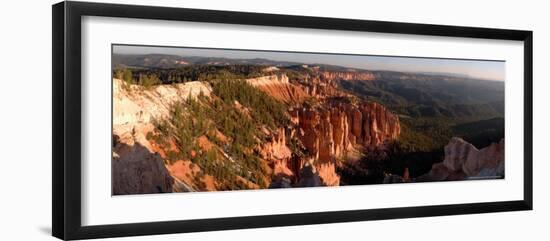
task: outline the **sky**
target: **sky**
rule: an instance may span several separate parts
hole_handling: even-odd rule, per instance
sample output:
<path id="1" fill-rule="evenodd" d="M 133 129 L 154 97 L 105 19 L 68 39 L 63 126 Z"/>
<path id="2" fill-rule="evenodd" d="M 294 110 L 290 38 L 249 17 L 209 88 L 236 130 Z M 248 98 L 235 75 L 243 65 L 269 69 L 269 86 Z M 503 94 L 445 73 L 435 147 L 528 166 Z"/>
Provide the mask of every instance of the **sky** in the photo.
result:
<path id="1" fill-rule="evenodd" d="M 409 72 L 449 73 L 456 74 L 467 75 L 471 77 L 491 80 L 504 81 L 505 77 L 505 61 L 483 60 L 469 60 L 449 59 L 418 57 L 400 57 L 368 55 L 360 55 L 316 53 L 286 52 L 246 50 L 212 49 L 179 47 L 159 47 L 143 46 L 113 45 L 113 54 L 166 54 L 184 56 L 219 57 L 238 59 L 244 59 L 261 58 L 279 61 L 284 61 L 297 62 L 307 64 L 326 64 L 370 70 L 383 70 Z"/>

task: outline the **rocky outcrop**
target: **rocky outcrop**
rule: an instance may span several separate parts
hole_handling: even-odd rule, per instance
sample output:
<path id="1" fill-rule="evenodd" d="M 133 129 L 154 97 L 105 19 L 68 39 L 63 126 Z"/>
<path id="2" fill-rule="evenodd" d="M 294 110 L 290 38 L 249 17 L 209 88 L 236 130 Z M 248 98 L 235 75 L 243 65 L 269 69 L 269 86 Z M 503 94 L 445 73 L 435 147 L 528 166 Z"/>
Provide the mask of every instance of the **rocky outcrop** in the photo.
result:
<path id="1" fill-rule="evenodd" d="M 291 163 L 292 152 L 288 147 L 286 143 L 287 138 L 286 135 L 285 128 L 278 128 L 277 130 L 272 132 L 264 129 L 264 133 L 268 136 L 268 141 L 261 143 L 259 148 L 261 157 L 268 162 L 273 172 L 272 174 L 276 176 L 284 176 L 290 178 L 294 176 L 297 170 L 292 167 Z"/>
<path id="2" fill-rule="evenodd" d="M 497 169 L 504 160 L 504 139 L 497 143 L 493 143 L 486 147 L 479 150 L 476 147 L 460 138 L 454 137 L 445 148 L 445 160 L 443 161 L 443 165 L 452 172 L 461 171 L 467 176 L 477 176 L 482 169 Z"/>
<path id="3" fill-rule="evenodd" d="M 351 148 L 348 137 L 349 129 L 347 123 L 347 118 L 344 112 L 338 109 L 320 109 L 302 108 L 293 112 L 294 120 L 297 120 L 298 133 L 298 137 L 302 142 L 312 157 L 322 162 L 329 162 L 341 156 L 345 150 Z"/>
<path id="4" fill-rule="evenodd" d="M 163 118 L 169 113 L 170 105 L 178 101 L 183 101 L 190 97 L 196 97 L 202 93 L 208 97 L 212 91 L 211 87 L 205 83 L 197 81 L 193 81 L 182 84 L 164 85 L 153 86 L 149 90 L 137 85 L 128 85 L 123 80 L 117 79 L 113 79 L 113 128 L 124 125 L 131 126 L 149 123 L 153 118 Z"/>
<path id="5" fill-rule="evenodd" d="M 346 152 L 352 150 L 355 145 L 369 149 L 379 148 L 386 141 L 397 139 L 400 134 L 400 125 L 398 117 L 385 108 L 381 105 L 376 103 L 363 103 L 356 105 L 348 103 L 338 103 L 327 106 L 318 108 L 302 108 L 291 111 L 292 119 L 298 128 L 297 135 L 312 156 L 322 162 L 329 162 L 336 159 L 342 158 Z"/>
<path id="6" fill-rule="evenodd" d="M 140 86 L 126 84 L 123 80 L 113 79 L 113 142 L 112 165 L 112 191 L 114 195 L 121 194 L 138 194 L 183 191 L 193 191 L 194 187 L 189 183 L 176 172 L 172 173 L 169 171 L 182 170 L 174 167 L 167 169 L 162 156 L 166 150 L 160 150 L 146 138 L 147 134 L 155 129 L 151 122 L 155 118 L 162 118 L 167 116 L 172 103 L 195 97 L 201 93 L 207 96 L 211 94 L 211 87 L 201 82 L 189 82 L 184 84 L 166 85 L 161 85 L 146 89 Z"/>
<path id="7" fill-rule="evenodd" d="M 291 156 L 291 151 L 286 144 L 286 137 L 285 128 L 281 128 L 276 129 L 278 130 L 272 132 L 266 131 L 268 135 L 269 140 L 262 144 L 261 151 L 260 153 L 264 159 L 275 160 L 288 160 Z"/>
<path id="8" fill-rule="evenodd" d="M 287 75 L 283 74 L 279 75 L 270 75 L 247 79 L 246 82 L 253 86 L 258 87 L 258 86 L 275 85 L 290 84 L 289 79 Z"/>
<path id="9" fill-rule="evenodd" d="M 307 150 L 310 156 L 314 161 L 310 163 L 325 186 L 339 186 L 340 178 L 336 172 L 336 167 L 340 160 L 344 159 L 348 153 L 355 152 L 357 148 L 367 153 L 371 150 L 383 148 L 383 144 L 388 141 L 397 139 L 400 134 L 400 125 L 398 117 L 382 106 L 376 103 L 361 103 L 357 105 L 349 103 L 336 102 L 314 107 L 306 107 L 295 109 L 291 111 L 291 120 L 295 126 L 296 136 L 301 142 Z"/>
<path id="10" fill-rule="evenodd" d="M 333 163 L 321 163 L 317 165 L 315 165 L 318 175 L 320 178 L 324 186 L 339 186 L 340 184 L 340 177 L 336 172 L 336 163 L 332 162 Z"/>
<path id="11" fill-rule="evenodd" d="M 174 181 L 164 165 L 164 162 L 158 153 L 152 153 L 149 149 L 138 142 L 131 136 L 121 137 L 115 136 L 112 138 L 118 139 L 113 148 L 112 165 L 112 195 L 136 194 L 159 193 L 173 192 Z"/>
<path id="12" fill-rule="evenodd" d="M 369 147 L 376 147 L 388 140 L 393 140 L 398 138 L 401 132 L 401 128 L 398 116 L 392 113 L 383 106 L 375 102 L 366 102 L 361 104 L 356 108 L 348 106 L 346 108 L 346 113 L 348 116 L 348 123 L 351 128 L 351 134 L 350 138 L 353 144 L 357 144 Z"/>
<path id="13" fill-rule="evenodd" d="M 302 87 L 290 83 L 288 77 L 284 74 L 280 75 L 274 75 L 264 76 L 256 78 L 247 79 L 246 82 L 253 86 L 258 88 L 276 99 L 282 101 L 286 103 L 300 103 L 309 96 Z"/>
<path id="14" fill-rule="evenodd" d="M 443 162 L 434 164 L 430 172 L 418 178 L 417 181 L 432 181 L 453 180 L 476 179 L 504 177 L 504 139 L 481 149 L 478 149 L 471 144 L 458 137 L 453 137 L 445 147 L 445 158 Z"/>

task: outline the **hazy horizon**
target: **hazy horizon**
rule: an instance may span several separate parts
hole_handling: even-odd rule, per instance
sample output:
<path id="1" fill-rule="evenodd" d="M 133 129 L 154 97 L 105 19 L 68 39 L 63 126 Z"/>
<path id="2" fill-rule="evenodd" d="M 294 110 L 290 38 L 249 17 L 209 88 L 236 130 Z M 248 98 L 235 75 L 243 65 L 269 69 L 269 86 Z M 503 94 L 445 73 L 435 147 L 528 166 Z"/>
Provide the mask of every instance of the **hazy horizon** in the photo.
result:
<path id="1" fill-rule="evenodd" d="M 351 68 L 355 68 L 369 70 L 379 70 L 422 73 L 433 73 L 465 75 L 474 78 L 499 81 L 504 81 L 505 77 L 505 62 L 496 60 L 473 60 L 447 59 L 423 57 L 382 56 L 370 55 L 356 55 L 332 53 L 317 53 L 285 52 L 253 50 L 212 49 L 183 47 L 161 47 L 143 46 L 113 45 L 113 54 L 164 54 L 175 55 L 185 57 L 215 57 L 233 59 L 251 59 L 258 58 L 279 61 L 293 62 L 307 64 L 321 64 L 334 65 Z"/>

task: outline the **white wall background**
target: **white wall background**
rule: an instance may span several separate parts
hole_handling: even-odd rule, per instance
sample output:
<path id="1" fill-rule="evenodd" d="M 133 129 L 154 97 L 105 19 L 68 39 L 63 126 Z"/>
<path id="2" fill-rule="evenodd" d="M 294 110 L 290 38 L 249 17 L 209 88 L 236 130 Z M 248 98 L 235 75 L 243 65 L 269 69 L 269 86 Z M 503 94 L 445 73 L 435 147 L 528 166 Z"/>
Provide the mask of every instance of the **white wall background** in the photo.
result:
<path id="1" fill-rule="evenodd" d="M 197 8 L 304 15 L 456 25 L 534 30 L 534 185 L 534 211 L 408 219 L 259 229 L 123 238 L 115 240 L 294 240 L 335 240 L 347 238 L 356 238 L 362 240 L 469 240 L 492 239 L 516 240 L 525 239 L 544 240 L 550 236 L 547 229 L 550 216 L 550 197 L 547 174 L 550 169 L 550 162 L 545 154 L 547 136 L 549 132 L 550 115 L 545 105 L 550 102 L 550 85 L 545 70 L 550 63 L 546 54 L 550 54 L 550 26 L 545 1 L 479 1 L 473 0 L 451 1 L 424 0 L 408 1 L 381 0 L 368 2 L 348 0 L 330 1 L 308 0 L 247 1 L 243 0 L 179 0 L 136 1 L 121 0 L 108 2 L 133 3 L 155 5 L 159 4 Z M 0 9 L 0 62 L 2 77 L 0 81 L 0 152 L 0 240 L 54 240 L 50 235 L 51 225 L 51 6 L 56 1 L 29 0 L 5 2 Z"/>

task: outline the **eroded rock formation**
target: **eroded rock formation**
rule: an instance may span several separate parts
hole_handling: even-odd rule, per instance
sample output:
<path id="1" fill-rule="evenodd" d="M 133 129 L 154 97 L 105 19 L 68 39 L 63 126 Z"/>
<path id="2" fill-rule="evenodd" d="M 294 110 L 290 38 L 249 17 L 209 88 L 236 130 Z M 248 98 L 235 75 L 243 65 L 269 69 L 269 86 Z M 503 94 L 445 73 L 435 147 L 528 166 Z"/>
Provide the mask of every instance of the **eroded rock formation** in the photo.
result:
<path id="1" fill-rule="evenodd" d="M 418 178 L 417 181 L 432 181 L 455 180 L 503 177 L 504 175 L 504 139 L 481 149 L 478 149 L 471 144 L 458 137 L 453 137 L 445 147 L 445 158 L 443 162 L 434 164 L 429 173 Z"/>
<path id="2" fill-rule="evenodd" d="M 163 159 L 166 150 L 160 150 L 146 138 L 148 132 L 152 132 L 155 128 L 151 122 L 155 118 L 162 118 L 168 115 L 170 106 L 173 102 L 185 100 L 186 98 L 198 96 L 201 92 L 205 95 L 210 95 L 212 88 L 201 82 L 191 82 L 183 84 L 154 86 L 151 90 L 134 85 L 129 85 L 118 79 L 113 79 L 113 124 L 112 191 L 113 195 L 122 194 L 134 194 L 155 193 L 179 191 L 193 191 L 194 187 L 183 178 L 179 180 L 181 168 L 173 166 L 167 167 Z"/>
<path id="3" fill-rule="evenodd" d="M 174 180 L 168 172 L 161 157 L 158 153 L 152 153 L 149 149 L 138 142 L 131 136 L 125 136 L 121 141 L 116 143 L 113 148 L 112 167 L 112 195 L 135 194 L 158 193 L 173 192 Z M 113 139 L 122 139 L 118 136 L 114 136 Z"/>
<path id="4" fill-rule="evenodd" d="M 296 80 L 292 83 L 285 74 L 260 77 L 246 80 L 249 84 L 258 88 L 276 99 L 293 104 L 294 108 L 290 111 L 291 121 L 294 125 L 290 129 L 290 134 L 287 138 L 298 138 L 307 150 L 312 161 L 290 159 L 291 154 L 282 140 L 273 140 L 264 146 L 262 154 L 271 161 L 274 173 L 277 177 L 274 181 L 277 187 L 286 185 L 286 180 L 302 180 L 303 169 L 308 165 L 314 175 L 307 171 L 308 176 L 318 176 L 323 185 L 332 186 L 339 185 L 339 177 L 336 172 L 338 162 L 343 160 L 348 152 L 358 149 L 363 152 L 382 147 L 385 142 L 398 138 L 400 131 L 400 126 L 398 117 L 378 103 L 363 102 L 352 104 L 346 94 L 338 90 L 336 86 L 336 80 L 374 80 L 374 75 L 369 72 L 339 72 L 319 71 L 315 69 L 312 73 L 301 80 Z M 303 105 L 304 99 L 314 99 L 319 103 L 312 105 Z M 276 157 L 276 153 L 284 153 L 284 158 Z"/>
<path id="5" fill-rule="evenodd" d="M 288 179 L 295 178 L 296 169 L 291 165 L 291 161 L 292 153 L 286 143 L 287 137 L 286 133 L 285 128 L 280 128 L 273 132 L 265 130 L 265 134 L 268 134 L 269 140 L 261 144 L 260 148 L 260 154 L 264 160 L 268 161 L 273 172 L 272 174 L 276 176 L 283 176 Z"/>
<path id="6" fill-rule="evenodd" d="M 304 100 L 309 96 L 306 92 L 302 87 L 296 85 L 290 84 L 289 79 L 284 73 L 280 75 L 274 75 L 264 76 L 256 78 L 247 79 L 246 81 L 251 85 L 260 89 L 276 99 L 282 101 L 286 103 L 298 103 Z"/>
<path id="7" fill-rule="evenodd" d="M 291 111 L 292 119 L 298 127 L 297 135 L 312 156 L 322 162 L 327 162 L 337 159 L 342 158 L 347 151 L 351 150 L 357 146 L 369 149 L 380 147 L 384 142 L 398 138 L 400 134 L 400 125 L 398 117 L 385 108 L 381 105 L 376 103 L 362 103 L 357 106 L 349 103 L 340 103 L 331 105 L 327 107 L 313 108 L 302 108 Z"/>
<path id="8" fill-rule="evenodd" d="M 202 92 L 205 96 L 209 96 L 212 91 L 211 87 L 205 83 L 197 81 L 188 82 L 183 84 L 165 85 L 161 85 L 155 86 L 150 89 L 145 89 L 137 85 L 127 85 L 123 80 L 117 79 L 113 79 L 113 127 L 124 126 L 132 126 L 150 123 L 153 118 L 160 118 L 164 117 L 169 113 L 169 109 L 172 103 L 184 100 L 190 97 L 196 97 Z"/>
<path id="9" fill-rule="evenodd" d="M 339 177 L 336 173 L 336 168 L 340 161 L 344 160 L 349 152 L 354 152 L 358 149 L 364 152 L 380 148 L 388 141 L 397 139 L 400 134 L 400 125 L 398 117 L 382 106 L 376 103 L 361 103 L 356 105 L 349 103 L 336 102 L 314 107 L 302 107 L 291 111 L 291 119 L 295 127 L 295 135 L 301 142 L 307 150 L 309 154 L 315 161 L 310 164 L 316 169 L 316 175 L 319 175 L 324 185 L 329 186 L 334 186 L 339 185 Z"/>

